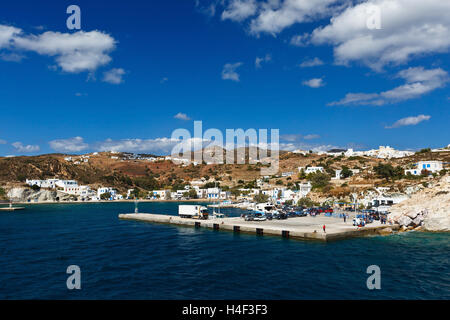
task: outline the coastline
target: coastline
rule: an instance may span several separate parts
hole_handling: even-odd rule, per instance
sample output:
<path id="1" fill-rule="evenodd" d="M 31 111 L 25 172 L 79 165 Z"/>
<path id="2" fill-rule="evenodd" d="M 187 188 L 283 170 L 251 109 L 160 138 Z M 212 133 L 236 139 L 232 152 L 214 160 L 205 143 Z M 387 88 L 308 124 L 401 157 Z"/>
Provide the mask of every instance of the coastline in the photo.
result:
<path id="1" fill-rule="evenodd" d="M 135 200 L 108 200 L 104 201 L 100 200 L 101 201 L 52 201 L 30 202 L 14 202 L 14 204 L 27 205 L 31 205 L 52 204 L 82 204 L 105 203 L 134 203 Z M 196 202 L 209 203 L 213 203 L 213 201 L 205 199 L 199 199 L 177 200 L 159 200 L 145 199 L 141 199 L 143 200 L 138 200 L 139 203 L 156 202 Z"/>

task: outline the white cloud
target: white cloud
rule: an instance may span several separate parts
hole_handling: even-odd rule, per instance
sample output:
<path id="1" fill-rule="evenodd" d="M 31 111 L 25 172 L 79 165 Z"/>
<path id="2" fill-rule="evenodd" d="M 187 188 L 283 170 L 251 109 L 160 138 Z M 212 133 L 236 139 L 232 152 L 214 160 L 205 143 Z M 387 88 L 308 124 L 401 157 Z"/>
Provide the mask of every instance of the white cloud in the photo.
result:
<path id="1" fill-rule="evenodd" d="M 381 70 L 386 64 L 403 64 L 412 58 L 432 53 L 441 53 L 448 52 L 450 45 L 450 2 L 439 0 L 369 0 L 350 7 L 332 18 L 329 25 L 317 28 L 312 34 L 312 42 L 316 44 L 328 43 L 334 45 L 334 55 L 337 64 L 347 64 L 352 61 L 359 61 L 376 70 Z M 381 29 L 368 29 L 368 21 L 373 13 L 373 8 L 379 8 L 380 15 Z"/>
<path id="2" fill-rule="evenodd" d="M 104 72 L 102 81 L 113 84 L 119 84 L 123 82 L 123 78 L 122 78 L 126 73 L 124 69 L 120 68 L 114 68 L 110 70 L 105 72 Z"/>
<path id="3" fill-rule="evenodd" d="M 290 44 L 294 46 L 300 47 L 304 47 L 308 45 L 310 40 L 310 35 L 307 33 L 305 33 L 301 35 L 296 35 L 292 36 L 291 41 L 290 39 Z"/>
<path id="4" fill-rule="evenodd" d="M 216 6 L 218 5 L 218 1 L 213 1 L 210 4 L 208 0 L 208 4 L 204 6 L 202 5 L 200 0 L 195 0 L 195 6 L 200 13 L 204 14 L 209 17 L 213 17 L 215 15 L 216 11 Z"/>
<path id="5" fill-rule="evenodd" d="M 323 144 L 325 145 L 318 144 L 298 143 L 280 143 L 279 145 L 279 149 L 282 150 L 288 151 L 301 150 L 307 150 L 305 151 L 311 150 L 314 152 L 324 152 L 329 150 L 332 149 L 340 148 L 340 147 L 333 145 L 327 144 L 329 145 Z"/>
<path id="6" fill-rule="evenodd" d="M 228 5 L 226 9 L 222 13 L 222 17 L 221 15 L 222 20 L 229 19 L 235 21 L 242 21 L 256 13 L 257 7 L 255 0 L 231 0 Z"/>
<path id="7" fill-rule="evenodd" d="M 305 135 L 304 138 L 306 140 L 311 140 L 320 138 L 320 135 L 316 134 L 307 134 L 309 135 Z"/>
<path id="8" fill-rule="evenodd" d="M 187 121 L 192 119 L 187 115 L 187 114 L 179 112 L 180 113 L 178 113 L 173 117 L 176 119 L 183 120 Z"/>
<path id="9" fill-rule="evenodd" d="M 1 53 L 0 55 L 0 59 L 4 61 L 13 62 L 19 62 L 21 61 L 26 57 L 23 55 L 12 52 L 10 53 Z"/>
<path id="10" fill-rule="evenodd" d="M 300 141 L 301 139 L 308 140 L 316 139 L 320 138 L 320 136 L 316 134 L 309 134 L 305 135 L 299 134 L 285 134 L 280 136 L 281 140 L 285 141 L 292 142 Z"/>
<path id="11" fill-rule="evenodd" d="M 64 153 L 71 152 L 78 152 L 86 149 L 90 146 L 86 143 L 85 143 L 82 137 L 72 137 L 74 138 L 65 139 L 61 139 L 50 141 L 49 144 L 52 149 L 56 151 Z"/>
<path id="12" fill-rule="evenodd" d="M 271 56 L 270 54 L 266 54 L 265 57 L 256 57 L 255 62 L 255 66 L 257 69 L 262 67 L 261 66 L 262 62 L 267 62 L 271 61 Z"/>
<path id="13" fill-rule="evenodd" d="M 305 68 L 306 67 L 310 67 L 319 66 L 324 64 L 322 60 L 317 57 L 314 57 L 316 58 L 304 60 L 303 62 L 299 64 L 299 67 Z"/>
<path id="14" fill-rule="evenodd" d="M 425 69 L 422 67 L 413 67 L 400 71 L 397 75 L 398 78 L 403 78 L 406 82 L 405 84 L 390 90 L 379 93 L 348 93 L 342 100 L 330 103 L 329 105 L 374 105 L 378 106 L 402 101 L 417 98 L 434 90 L 445 86 L 449 79 L 448 78 L 448 73 L 440 68 L 432 69 Z"/>
<path id="15" fill-rule="evenodd" d="M 12 145 L 18 152 L 23 152 L 27 153 L 36 152 L 40 150 L 40 147 L 37 145 L 24 145 L 20 142 L 16 142 L 12 143 Z"/>
<path id="16" fill-rule="evenodd" d="M 324 17 L 330 14 L 332 9 L 330 6 L 338 0 L 285 0 L 283 1 L 268 1 L 261 4 L 258 11 L 257 17 L 251 20 L 250 25 L 250 32 L 254 34 L 267 33 L 275 35 L 291 25 L 298 23 L 310 22 L 316 19 Z"/>
<path id="17" fill-rule="evenodd" d="M 94 71 L 99 67 L 107 64 L 112 60 L 108 53 L 115 48 L 116 41 L 109 35 L 103 32 L 95 30 L 90 32 L 80 31 L 73 33 L 63 33 L 50 31 L 37 35 L 30 35 L 16 34 L 13 38 L 13 48 L 19 50 L 32 51 L 41 55 L 45 55 L 54 57 L 58 66 L 65 72 L 76 73 L 86 71 Z"/>
<path id="18" fill-rule="evenodd" d="M 298 134 L 283 134 L 285 135 L 281 135 L 280 137 L 282 140 L 292 142 L 300 140 L 303 136 L 304 135 Z"/>
<path id="19" fill-rule="evenodd" d="M 240 81 L 240 79 L 239 74 L 235 70 L 243 64 L 240 62 L 238 62 L 233 64 L 229 63 L 225 64 L 222 71 L 222 79 L 225 80 L 230 80 L 238 82 Z"/>
<path id="20" fill-rule="evenodd" d="M 325 84 L 322 78 L 311 78 L 313 79 L 303 81 L 302 84 L 306 86 L 308 86 L 312 88 L 318 88 L 324 86 Z"/>
<path id="21" fill-rule="evenodd" d="M 7 47 L 10 47 L 14 38 L 15 37 L 19 34 L 21 33 L 21 29 L 20 29 L 13 27 L 4 25 L 0 25 L 0 49 Z"/>
<path id="22" fill-rule="evenodd" d="M 400 119 L 390 126 L 386 126 L 385 128 L 397 128 L 403 126 L 417 125 L 418 124 L 423 121 L 429 120 L 432 117 L 428 115 L 419 115 L 417 116 L 413 116 Z"/>
<path id="23" fill-rule="evenodd" d="M 185 149 L 183 150 L 192 150 L 193 146 L 195 145 L 194 142 L 198 141 L 198 138 L 193 138 L 182 141 L 178 139 L 174 139 L 163 137 L 164 138 L 146 139 L 128 139 L 114 140 L 108 139 L 102 142 L 96 143 L 96 148 L 100 151 L 108 151 L 131 152 L 146 152 L 160 154 L 170 154 L 173 148 L 181 143 Z"/>

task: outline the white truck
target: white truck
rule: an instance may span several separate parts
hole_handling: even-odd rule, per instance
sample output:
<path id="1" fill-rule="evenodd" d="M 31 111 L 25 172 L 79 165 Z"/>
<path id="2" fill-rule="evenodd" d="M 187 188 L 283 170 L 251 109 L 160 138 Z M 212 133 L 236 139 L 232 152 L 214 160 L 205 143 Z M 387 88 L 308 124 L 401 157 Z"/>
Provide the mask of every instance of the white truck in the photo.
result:
<path id="1" fill-rule="evenodd" d="M 206 219 L 208 219 L 208 211 L 207 207 L 198 205 L 179 205 L 178 209 L 179 213 L 178 213 L 181 218 Z"/>

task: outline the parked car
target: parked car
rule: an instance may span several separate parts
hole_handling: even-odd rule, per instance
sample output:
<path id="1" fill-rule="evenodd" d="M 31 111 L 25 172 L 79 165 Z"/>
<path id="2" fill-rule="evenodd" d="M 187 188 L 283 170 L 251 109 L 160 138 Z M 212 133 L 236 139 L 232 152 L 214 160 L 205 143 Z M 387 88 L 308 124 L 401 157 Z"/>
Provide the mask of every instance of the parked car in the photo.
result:
<path id="1" fill-rule="evenodd" d="M 281 212 L 274 217 L 279 220 L 287 219 L 288 217 L 288 215 L 286 213 L 282 212 Z"/>
<path id="2" fill-rule="evenodd" d="M 254 213 L 254 215 L 253 220 L 256 221 L 263 221 L 267 220 L 266 216 L 264 214 L 258 213 Z"/>
<path id="3" fill-rule="evenodd" d="M 266 216 L 264 214 L 257 212 L 255 213 L 250 213 L 244 216 L 244 220 L 247 221 L 263 221 L 267 220 Z"/>

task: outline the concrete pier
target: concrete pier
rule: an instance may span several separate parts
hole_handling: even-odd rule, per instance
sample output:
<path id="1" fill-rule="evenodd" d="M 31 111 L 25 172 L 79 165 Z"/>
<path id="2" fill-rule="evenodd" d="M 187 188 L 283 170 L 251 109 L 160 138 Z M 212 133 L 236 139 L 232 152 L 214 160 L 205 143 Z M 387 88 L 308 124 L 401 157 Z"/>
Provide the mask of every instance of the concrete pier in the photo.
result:
<path id="1" fill-rule="evenodd" d="M 119 214 L 119 219 L 185 226 L 198 228 L 202 227 L 217 230 L 223 230 L 261 235 L 270 235 L 288 238 L 325 241 L 330 241 L 362 236 L 388 234 L 398 229 L 398 225 L 382 225 L 378 220 L 361 228 L 356 227 L 352 225 L 352 221 L 343 222 L 343 219 L 322 216 L 310 217 L 296 217 L 283 220 L 251 221 L 245 221 L 243 218 L 237 217 L 202 220 L 197 219 L 181 218 L 177 216 L 143 213 L 129 213 L 127 214 Z M 323 225 L 326 225 L 326 232 L 323 231 Z"/>
<path id="2" fill-rule="evenodd" d="M 10 211 L 23 210 L 26 208 L 24 207 L 0 207 L 0 211 Z"/>

